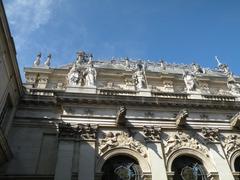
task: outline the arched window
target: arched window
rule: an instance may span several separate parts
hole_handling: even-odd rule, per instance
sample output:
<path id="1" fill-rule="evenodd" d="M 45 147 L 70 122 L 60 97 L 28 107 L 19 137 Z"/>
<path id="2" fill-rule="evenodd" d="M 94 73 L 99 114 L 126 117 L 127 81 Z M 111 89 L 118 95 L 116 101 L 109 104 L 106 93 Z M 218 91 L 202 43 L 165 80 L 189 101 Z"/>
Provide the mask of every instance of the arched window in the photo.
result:
<path id="1" fill-rule="evenodd" d="M 173 180 L 207 180 L 206 170 L 204 168 L 202 164 L 202 162 L 197 159 L 196 158 L 184 155 L 184 156 L 177 157 L 173 162 L 172 166 L 172 170 L 174 173 Z"/>
<path id="2" fill-rule="evenodd" d="M 140 180 L 142 172 L 140 167 L 137 161 L 127 156 L 121 155 L 110 158 L 106 161 L 102 168 L 103 176 L 102 175 L 102 180 Z"/>
<path id="3" fill-rule="evenodd" d="M 235 159 L 234 164 L 234 168 L 236 172 L 240 172 L 240 156 L 239 156 Z"/>

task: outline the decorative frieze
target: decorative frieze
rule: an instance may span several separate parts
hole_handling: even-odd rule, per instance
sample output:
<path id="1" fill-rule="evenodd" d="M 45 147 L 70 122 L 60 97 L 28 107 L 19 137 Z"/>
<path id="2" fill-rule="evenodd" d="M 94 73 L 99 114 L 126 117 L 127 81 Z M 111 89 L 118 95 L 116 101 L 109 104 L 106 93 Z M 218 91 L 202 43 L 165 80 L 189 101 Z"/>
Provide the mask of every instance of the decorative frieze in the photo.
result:
<path id="1" fill-rule="evenodd" d="M 202 134 L 205 140 L 207 140 L 211 142 L 218 142 L 219 140 L 219 129 L 217 128 L 209 128 L 203 127 L 202 130 Z"/>
<path id="2" fill-rule="evenodd" d="M 196 139 L 193 137 L 181 131 L 178 131 L 177 133 L 169 137 L 170 138 L 166 141 L 165 148 L 165 152 L 166 156 L 168 156 L 173 152 L 179 149 L 186 148 L 193 149 L 201 152 L 206 156 L 208 156 L 208 151 L 206 147 Z"/>
<path id="3" fill-rule="evenodd" d="M 118 147 L 128 148 L 138 152 L 139 153 L 144 157 L 146 157 L 147 156 L 146 149 L 140 142 L 136 140 L 131 136 L 130 136 L 128 132 L 124 132 L 123 131 L 115 133 L 111 132 L 106 133 L 104 138 L 99 140 L 99 154 L 101 155 L 106 152 L 114 148 L 120 148 Z"/>
<path id="4" fill-rule="evenodd" d="M 143 131 L 145 136 L 145 140 L 148 141 L 157 141 L 161 140 L 161 135 L 160 137 L 161 129 L 160 127 L 148 126 L 143 126 Z"/>
<path id="5" fill-rule="evenodd" d="M 71 123 L 62 122 L 58 124 L 59 131 L 58 136 L 62 138 L 74 138 L 78 139 L 87 140 L 96 139 L 97 127 L 96 125 L 87 124 L 87 125 L 80 124 L 74 125 L 69 124 Z"/>

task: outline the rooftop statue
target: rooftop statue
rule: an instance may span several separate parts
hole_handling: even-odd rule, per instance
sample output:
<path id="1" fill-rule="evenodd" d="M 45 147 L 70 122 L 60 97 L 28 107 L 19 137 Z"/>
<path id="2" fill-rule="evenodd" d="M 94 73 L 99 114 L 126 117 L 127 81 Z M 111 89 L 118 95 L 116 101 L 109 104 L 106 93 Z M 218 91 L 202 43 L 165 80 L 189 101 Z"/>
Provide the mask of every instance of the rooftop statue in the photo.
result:
<path id="1" fill-rule="evenodd" d="M 232 73 L 229 73 L 228 75 L 227 84 L 228 88 L 231 92 L 235 94 L 239 94 L 240 92 L 240 84 L 237 82 L 236 81 Z"/>
<path id="2" fill-rule="evenodd" d="M 197 86 L 197 82 L 194 74 L 188 71 L 184 71 L 183 76 L 187 92 L 191 91 L 195 91 Z"/>
<path id="3" fill-rule="evenodd" d="M 34 66 L 39 66 L 40 65 L 41 53 L 37 54 L 37 56 L 34 62 Z"/>
<path id="4" fill-rule="evenodd" d="M 146 84 L 147 86 L 146 82 L 145 71 L 142 64 L 138 63 L 137 65 L 137 69 L 135 73 L 133 74 L 133 78 L 135 82 L 136 87 L 138 88 L 136 89 L 141 89 L 146 88 Z"/>
<path id="5" fill-rule="evenodd" d="M 164 61 L 162 60 L 160 60 L 160 67 L 164 70 L 166 70 L 166 65 Z"/>
<path id="6" fill-rule="evenodd" d="M 50 53 L 47 57 L 46 62 L 45 60 L 44 65 L 48 66 L 49 67 L 51 63 L 51 59 L 52 55 Z"/>
<path id="7" fill-rule="evenodd" d="M 85 78 L 85 86 L 90 87 L 92 87 L 96 85 L 96 78 L 97 74 L 96 69 L 95 70 L 92 60 L 92 58 L 90 62 L 89 60 L 88 66 L 84 72 L 83 71 L 83 75 Z"/>
<path id="8" fill-rule="evenodd" d="M 81 65 L 85 60 L 86 53 L 84 51 L 80 51 L 78 52 L 77 53 L 77 58 L 76 63 L 77 65 Z"/>
<path id="9" fill-rule="evenodd" d="M 217 56 L 215 56 L 215 58 L 218 64 L 218 69 L 222 72 L 226 74 L 230 73 L 229 68 L 227 64 L 222 64 L 219 60 Z"/>
<path id="10" fill-rule="evenodd" d="M 192 65 L 193 71 L 195 74 L 202 73 L 204 73 L 204 71 L 200 66 L 199 64 L 193 63 Z"/>
<path id="11" fill-rule="evenodd" d="M 68 80 L 68 84 L 71 85 L 75 86 L 79 84 L 79 82 L 81 83 L 80 79 L 81 81 L 81 78 L 80 73 L 77 67 L 76 63 L 74 63 L 68 74 L 67 78 Z"/>

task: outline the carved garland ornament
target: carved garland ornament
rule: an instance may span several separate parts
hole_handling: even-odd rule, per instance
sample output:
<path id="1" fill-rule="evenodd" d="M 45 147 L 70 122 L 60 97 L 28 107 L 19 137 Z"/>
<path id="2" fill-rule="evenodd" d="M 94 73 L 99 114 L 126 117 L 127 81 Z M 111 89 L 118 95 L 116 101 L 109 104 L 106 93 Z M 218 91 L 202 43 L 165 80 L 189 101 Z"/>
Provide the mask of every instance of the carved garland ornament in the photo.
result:
<path id="1" fill-rule="evenodd" d="M 129 148 L 138 152 L 144 157 L 147 157 L 147 155 L 145 147 L 138 141 L 134 139 L 126 132 L 119 132 L 117 133 L 109 132 L 106 134 L 104 139 L 100 139 L 99 144 L 100 142 L 99 149 L 99 154 L 101 155 L 106 152 L 114 148 L 120 147 L 124 147 Z"/>
<path id="2" fill-rule="evenodd" d="M 201 152 L 206 156 L 208 157 L 208 152 L 207 148 L 200 143 L 194 138 L 186 134 L 181 131 L 178 131 L 178 133 L 172 136 L 170 136 L 166 143 L 165 148 L 165 152 L 166 156 L 168 156 L 173 152 L 179 149 L 186 148 L 194 149 Z"/>

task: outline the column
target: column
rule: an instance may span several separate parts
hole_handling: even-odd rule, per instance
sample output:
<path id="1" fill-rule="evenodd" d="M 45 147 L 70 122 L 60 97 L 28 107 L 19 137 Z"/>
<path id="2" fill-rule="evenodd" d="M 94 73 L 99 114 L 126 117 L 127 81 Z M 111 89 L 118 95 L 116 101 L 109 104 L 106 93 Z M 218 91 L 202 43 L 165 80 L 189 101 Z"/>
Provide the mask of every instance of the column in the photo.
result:
<path id="1" fill-rule="evenodd" d="M 90 141 L 90 140 L 88 141 L 82 141 L 80 144 L 80 150 L 79 163 L 78 180 L 94 180 L 95 178 L 95 156 L 96 158 L 95 149 L 95 140 Z"/>
<path id="2" fill-rule="evenodd" d="M 147 143 L 149 154 L 149 158 L 151 166 L 152 174 L 152 180 L 168 180 L 167 177 L 167 173 L 165 165 L 164 158 L 162 157 L 164 157 L 162 149 L 162 145 L 160 141 L 151 141 Z"/>
<path id="3" fill-rule="evenodd" d="M 234 180 L 234 178 L 232 174 L 232 172 L 230 168 L 226 158 L 224 152 L 220 143 L 209 143 L 208 146 L 210 149 L 209 151 L 212 158 L 215 163 L 216 169 L 219 174 L 219 179 L 222 180 Z"/>
<path id="4" fill-rule="evenodd" d="M 57 162 L 55 171 L 55 175 L 54 180 L 71 180 L 72 176 L 72 163 L 74 147 L 74 144 L 72 140 L 60 140 L 59 143 L 58 149 Z"/>

